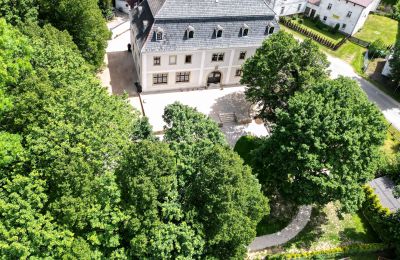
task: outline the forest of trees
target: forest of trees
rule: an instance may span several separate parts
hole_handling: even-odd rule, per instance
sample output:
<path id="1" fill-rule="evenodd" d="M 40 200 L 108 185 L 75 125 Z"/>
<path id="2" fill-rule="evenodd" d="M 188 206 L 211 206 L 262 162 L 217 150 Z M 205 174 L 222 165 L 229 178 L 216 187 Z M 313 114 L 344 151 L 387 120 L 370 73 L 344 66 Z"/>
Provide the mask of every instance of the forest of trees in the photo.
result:
<path id="1" fill-rule="evenodd" d="M 356 211 L 363 200 L 362 185 L 374 176 L 379 160 L 379 148 L 384 141 L 386 125 L 376 106 L 371 104 L 355 82 L 348 78 L 328 79 L 328 60 L 311 41 L 298 42 L 291 36 L 282 32 L 275 34 L 245 63 L 242 83 L 249 86 L 245 92 L 248 100 L 261 106 L 259 117 L 271 123 L 272 130 L 270 138 L 252 140 L 256 148 L 245 156 L 246 165 L 238 154 L 231 149 L 216 122 L 192 108 L 176 102 L 166 107 L 163 116 L 165 123 L 163 141 L 154 136 L 148 120 L 131 107 L 124 96 L 111 96 L 94 75 L 102 66 L 109 33 L 104 17 L 109 15 L 110 2 L 90 0 L 0 0 L 0 258 L 109 259 L 244 259 L 249 243 L 256 237 L 256 225 L 270 212 L 268 195 L 276 191 L 297 204 L 325 204 L 331 201 L 340 201 L 345 211 Z"/>

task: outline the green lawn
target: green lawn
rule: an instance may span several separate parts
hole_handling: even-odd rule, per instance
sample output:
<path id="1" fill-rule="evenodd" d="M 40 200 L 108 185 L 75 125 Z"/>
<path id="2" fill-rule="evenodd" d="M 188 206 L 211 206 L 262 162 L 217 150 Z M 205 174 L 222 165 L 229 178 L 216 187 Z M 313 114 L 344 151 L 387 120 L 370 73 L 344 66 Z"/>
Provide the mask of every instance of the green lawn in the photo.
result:
<path id="1" fill-rule="evenodd" d="M 356 37 L 366 41 L 372 42 L 380 38 L 382 40 L 388 45 L 394 44 L 398 35 L 399 26 L 397 21 L 389 18 L 377 15 L 370 14 L 366 22 L 363 27 L 359 32 L 354 35 Z"/>
<path id="2" fill-rule="evenodd" d="M 366 52 L 366 49 L 353 43 L 348 41 L 344 44 L 336 51 L 334 51 L 314 41 L 320 48 L 324 52 L 341 59 L 352 65 L 352 66 L 356 71 L 357 73 L 362 74 L 363 60 L 364 53 Z M 307 38 L 307 37 L 293 30 L 282 25 L 280 25 L 282 30 L 290 33 L 296 37 L 303 39 Z"/>
<path id="3" fill-rule="evenodd" d="M 345 36 L 339 33 L 331 33 L 329 30 L 325 29 L 321 29 L 317 28 L 312 20 L 307 18 L 301 19 L 302 23 L 298 22 L 300 21 L 300 18 L 295 20 L 294 19 L 292 20 L 291 21 L 313 32 L 318 35 L 327 39 L 335 43 L 337 43 L 341 41 L 344 37 Z"/>
<path id="4" fill-rule="evenodd" d="M 394 159 L 396 155 L 400 150 L 400 131 L 399 131 L 395 128 L 392 126 L 390 126 L 388 131 L 387 133 L 387 137 L 382 148 L 383 151 L 387 158 L 389 158 L 389 160 Z"/>
<path id="5" fill-rule="evenodd" d="M 285 250 L 289 252 L 304 250 L 321 250 L 339 246 L 348 245 L 354 243 L 372 243 L 379 242 L 377 236 L 366 221 L 361 214 L 346 214 L 342 217 L 337 217 L 337 207 L 334 203 L 330 203 L 320 210 L 314 210 L 310 222 L 302 232 L 295 239 L 284 246 Z"/>

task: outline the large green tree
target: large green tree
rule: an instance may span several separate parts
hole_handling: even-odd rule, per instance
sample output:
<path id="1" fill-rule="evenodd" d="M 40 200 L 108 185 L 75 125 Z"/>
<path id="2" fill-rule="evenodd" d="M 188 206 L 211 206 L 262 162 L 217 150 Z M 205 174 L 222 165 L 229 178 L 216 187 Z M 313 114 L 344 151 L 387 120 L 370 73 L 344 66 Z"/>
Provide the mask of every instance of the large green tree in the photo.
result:
<path id="1" fill-rule="evenodd" d="M 0 0 L 0 17 L 4 18 L 10 24 L 23 26 L 26 24 L 36 23 L 38 16 L 38 7 L 35 0 Z"/>
<path id="2" fill-rule="evenodd" d="M 396 42 L 392 58 L 389 62 L 391 69 L 391 76 L 393 79 L 396 85 L 396 86 L 400 86 L 400 39 Z M 399 3 L 399 9 L 400 7 L 400 1 Z"/>
<path id="3" fill-rule="evenodd" d="M 324 204 L 331 201 L 339 200 L 347 211 L 357 210 L 363 200 L 362 185 L 374 177 L 380 153 L 379 149 L 385 138 L 386 125 L 382 115 L 374 104 L 369 102 L 366 96 L 355 81 L 347 78 L 326 81 L 297 94 L 290 98 L 286 109 L 278 110 L 276 124 L 272 135 L 257 152 L 259 152 L 255 165 L 259 172 L 259 178 L 269 190 L 277 188 L 280 192 L 299 204 L 308 204 L 313 203 Z"/>
<path id="4" fill-rule="evenodd" d="M 54 26 L 60 30 L 67 30 L 72 37 L 86 61 L 98 69 L 103 63 L 106 45 L 110 35 L 98 4 L 97 0 L 58 0 L 54 1 L 42 0 L 38 0 L 39 4 L 39 10 L 40 18 L 51 23 Z"/>
<path id="5" fill-rule="evenodd" d="M 274 121 L 276 116 L 276 109 L 286 107 L 289 98 L 297 91 L 301 91 L 321 80 L 327 78 L 328 74 L 327 69 L 329 64 L 326 57 L 311 40 L 306 40 L 300 43 L 289 34 L 281 30 L 264 41 L 262 45 L 251 58 L 247 59 L 243 67 L 243 75 L 240 83 L 247 85 L 245 93 L 246 97 L 249 101 L 259 106 L 259 116 L 267 120 Z"/>

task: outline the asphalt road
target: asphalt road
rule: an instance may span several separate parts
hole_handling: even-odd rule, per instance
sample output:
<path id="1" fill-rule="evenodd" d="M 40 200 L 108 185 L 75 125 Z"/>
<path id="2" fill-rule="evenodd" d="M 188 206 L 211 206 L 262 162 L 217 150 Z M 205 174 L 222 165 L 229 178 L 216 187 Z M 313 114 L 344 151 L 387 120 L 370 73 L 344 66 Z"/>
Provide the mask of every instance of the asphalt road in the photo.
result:
<path id="1" fill-rule="evenodd" d="M 382 112 L 386 119 L 396 128 L 400 131 L 400 103 L 395 100 L 380 90 L 374 85 L 357 74 L 349 64 L 342 60 L 331 56 L 327 55 L 329 60 L 331 64 L 329 69 L 331 70 L 331 77 L 335 78 L 342 75 L 343 76 L 351 77 L 359 83 L 361 87 L 367 95 L 370 101 L 376 104 Z"/>

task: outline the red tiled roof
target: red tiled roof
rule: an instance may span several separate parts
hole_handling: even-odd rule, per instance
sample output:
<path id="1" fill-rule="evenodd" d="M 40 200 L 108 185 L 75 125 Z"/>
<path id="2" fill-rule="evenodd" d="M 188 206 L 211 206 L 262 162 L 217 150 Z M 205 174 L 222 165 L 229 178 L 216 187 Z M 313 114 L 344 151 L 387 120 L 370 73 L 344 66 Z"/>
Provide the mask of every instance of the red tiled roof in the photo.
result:
<path id="1" fill-rule="evenodd" d="M 314 5 L 319 6 L 319 5 L 321 1 L 322 0 L 308 0 L 309 3 Z"/>

